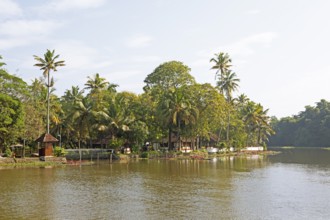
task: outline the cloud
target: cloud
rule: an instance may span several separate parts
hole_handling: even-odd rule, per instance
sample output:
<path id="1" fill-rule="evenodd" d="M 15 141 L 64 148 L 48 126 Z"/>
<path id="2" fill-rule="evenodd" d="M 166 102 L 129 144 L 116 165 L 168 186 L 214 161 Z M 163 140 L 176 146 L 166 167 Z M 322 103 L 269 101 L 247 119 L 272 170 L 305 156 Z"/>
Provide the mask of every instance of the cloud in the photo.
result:
<path id="1" fill-rule="evenodd" d="M 130 48 L 140 48 L 144 47 L 149 46 L 152 41 L 152 37 L 145 35 L 137 35 L 130 38 L 131 39 L 126 40 L 126 46 Z"/>
<path id="2" fill-rule="evenodd" d="M 22 14 L 22 10 L 18 4 L 10 0 L 1 0 L 0 3 L 1 12 L 0 17 L 15 16 L 23 15 Z"/>
<path id="3" fill-rule="evenodd" d="M 0 37 L 0 47 L 3 49 L 9 49 L 21 46 L 29 45 L 33 43 L 39 43 L 39 44 L 50 40 L 46 37 L 50 35 L 61 26 L 61 23 L 52 21 L 42 20 L 26 20 L 20 19 L 18 20 L 10 20 L 0 23 L 1 36 Z"/>
<path id="4" fill-rule="evenodd" d="M 11 20 L 4 22 L 0 24 L 0 28 L 3 35 L 6 35 L 12 37 L 16 37 L 37 36 L 44 35 L 48 34 L 52 32 L 56 29 L 62 25 L 58 22 L 47 20 L 25 20 L 21 19 L 23 20 Z"/>
<path id="5" fill-rule="evenodd" d="M 137 57 L 133 57 L 132 60 L 134 62 L 140 62 L 144 63 L 151 62 L 157 62 L 161 61 L 161 58 L 157 56 L 135 56 Z"/>
<path id="6" fill-rule="evenodd" d="M 255 53 L 255 50 L 259 47 L 269 47 L 273 41 L 277 36 L 277 34 L 273 32 L 266 32 L 262 33 L 259 33 L 239 40 L 239 41 L 235 42 L 232 44 L 223 46 L 219 48 L 220 50 L 218 51 L 225 51 L 229 53 L 231 54 L 229 55 L 238 55 L 247 56 Z"/>
<path id="7" fill-rule="evenodd" d="M 203 60 L 205 60 L 206 64 L 210 59 L 210 55 L 212 58 L 212 54 L 219 53 L 217 52 L 222 52 L 229 53 L 230 56 L 239 56 L 244 57 L 249 56 L 255 53 L 258 48 L 263 47 L 265 48 L 270 47 L 272 42 L 276 39 L 278 35 L 274 32 L 263 32 L 240 39 L 238 41 L 225 45 L 224 45 L 217 47 L 214 51 L 214 48 L 201 51 L 197 52 L 197 54 L 200 58 L 193 62 L 195 66 L 203 66 Z M 246 63 L 247 61 L 242 59 L 242 63 Z"/>
<path id="8" fill-rule="evenodd" d="M 39 6 L 39 10 L 43 12 L 47 11 L 53 11 L 64 12 L 69 11 L 75 9 L 85 9 L 98 8 L 102 6 L 106 3 L 106 0 L 54 0 L 47 4 L 40 7 Z"/>
<path id="9" fill-rule="evenodd" d="M 29 43 L 26 41 L 21 41 L 23 40 L 16 38 L 18 39 L 9 38 L 7 39 L 0 39 L 0 48 L 3 50 L 10 49 L 16 47 L 27 45 Z"/>
<path id="10" fill-rule="evenodd" d="M 234 61 L 235 66 L 240 66 L 244 65 L 249 62 L 249 56 L 253 54 L 261 47 L 269 47 L 274 40 L 277 36 L 277 34 L 273 32 L 265 32 L 259 33 L 254 35 L 248 36 L 230 44 L 217 47 L 215 50 L 211 48 L 196 52 L 196 56 L 199 57 L 189 63 L 193 70 L 196 68 L 206 72 L 209 71 L 212 65 L 209 60 L 214 56 L 215 53 L 222 52 L 228 53 L 232 58 L 235 57 L 235 63 Z M 202 80 L 206 77 L 202 76 L 197 80 Z M 198 78 L 198 74 L 196 74 L 196 78 Z"/>
<path id="11" fill-rule="evenodd" d="M 130 80 L 134 82 L 135 80 L 134 76 L 135 77 L 139 76 L 144 73 L 143 72 L 138 70 L 128 70 L 124 71 L 118 71 L 105 74 L 103 74 L 106 78 L 110 79 L 115 82 L 118 81 L 126 81 L 130 79 Z"/>
<path id="12" fill-rule="evenodd" d="M 261 11 L 257 9 L 253 9 L 246 12 L 246 13 L 250 15 L 255 15 L 260 13 Z"/>
<path id="13" fill-rule="evenodd" d="M 66 64 L 66 68 L 77 71 L 90 74 L 90 73 L 99 71 L 101 69 L 111 66 L 113 63 L 110 58 L 100 55 L 99 51 L 93 48 L 86 45 L 85 43 L 76 41 L 65 41 L 54 45 L 54 48 L 56 48 L 56 53 L 59 54 L 61 59 L 65 60 Z"/>

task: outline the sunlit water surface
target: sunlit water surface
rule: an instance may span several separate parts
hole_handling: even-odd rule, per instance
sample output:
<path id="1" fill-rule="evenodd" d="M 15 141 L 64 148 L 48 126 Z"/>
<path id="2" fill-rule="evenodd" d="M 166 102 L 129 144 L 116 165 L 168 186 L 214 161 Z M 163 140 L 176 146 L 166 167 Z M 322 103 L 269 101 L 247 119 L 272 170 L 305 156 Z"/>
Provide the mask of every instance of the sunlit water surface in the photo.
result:
<path id="1" fill-rule="evenodd" d="M 330 219 L 330 151 L 322 149 L 285 149 L 281 154 L 270 156 L 231 157 L 214 160 L 194 160 L 190 161 L 160 160 L 154 160 L 123 163 L 105 163 L 89 166 L 69 166 L 58 168 L 42 168 L 4 169 L 0 170 L 0 219 Z"/>

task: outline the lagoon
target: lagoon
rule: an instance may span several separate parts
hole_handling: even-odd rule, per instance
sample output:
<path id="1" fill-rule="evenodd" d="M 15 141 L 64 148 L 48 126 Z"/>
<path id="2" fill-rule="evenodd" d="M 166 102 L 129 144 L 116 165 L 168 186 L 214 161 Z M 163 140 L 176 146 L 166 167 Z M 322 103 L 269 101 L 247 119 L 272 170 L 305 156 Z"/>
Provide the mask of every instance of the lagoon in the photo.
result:
<path id="1" fill-rule="evenodd" d="M 220 158 L 212 160 L 143 160 L 126 163 L 115 162 L 110 164 L 106 162 L 94 165 L 57 167 L 51 168 L 34 168 L 0 169 L 0 219 L 203 219 L 330 219 L 330 205 L 328 201 L 330 197 L 330 151 L 325 149 L 315 149 L 299 148 L 281 149 L 277 148 L 281 153 L 276 155 L 260 156 L 255 155 L 249 156 Z"/>

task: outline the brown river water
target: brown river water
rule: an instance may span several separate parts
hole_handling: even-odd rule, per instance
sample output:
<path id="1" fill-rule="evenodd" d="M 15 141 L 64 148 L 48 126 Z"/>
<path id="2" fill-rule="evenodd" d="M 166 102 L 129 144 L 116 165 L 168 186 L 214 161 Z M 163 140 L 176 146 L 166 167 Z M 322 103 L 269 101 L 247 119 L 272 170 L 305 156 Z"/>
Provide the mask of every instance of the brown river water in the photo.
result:
<path id="1" fill-rule="evenodd" d="M 318 149 L 274 149 L 283 152 L 277 155 L 265 156 L 232 157 L 210 160 L 149 160 L 125 163 L 113 163 L 105 162 L 94 165 L 57 167 L 51 168 L 32 168 L 0 169 L 0 219 L 122 219 L 330 219 L 330 150 Z"/>

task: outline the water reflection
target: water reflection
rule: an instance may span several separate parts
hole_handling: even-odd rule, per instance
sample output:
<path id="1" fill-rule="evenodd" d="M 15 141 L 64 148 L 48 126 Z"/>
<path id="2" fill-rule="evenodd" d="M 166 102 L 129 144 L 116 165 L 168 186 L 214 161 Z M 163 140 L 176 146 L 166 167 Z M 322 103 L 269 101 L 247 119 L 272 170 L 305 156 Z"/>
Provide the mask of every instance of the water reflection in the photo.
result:
<path id="1" fill-rule="evenodd" d="M 0 170 L 0 187 L 2 191 L 0 199 L 0 219 L 173 219 L 296 219 L 328 219 L 330 211 L 327 199 L 330 195 L 330 175 L 329 162 L 320 161 L 320 157 L 307 160 L 307 163 L 300 163 L 307 155 L 312 156 L 319 155 L 314 152 L 301 151 L 301 159 L 298 151 L 283 151 L 280 155 L 270 156 L 228 157 L 209 160 L 154 160 L 124 163 L 106 163 L 93 166 L 68 166 L 63 168 L 41 169 L 22 169 Z"/>

